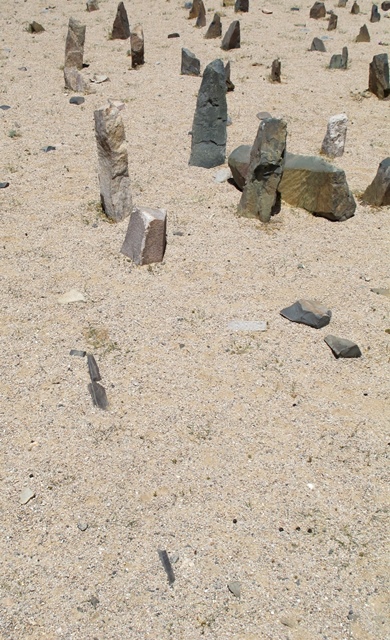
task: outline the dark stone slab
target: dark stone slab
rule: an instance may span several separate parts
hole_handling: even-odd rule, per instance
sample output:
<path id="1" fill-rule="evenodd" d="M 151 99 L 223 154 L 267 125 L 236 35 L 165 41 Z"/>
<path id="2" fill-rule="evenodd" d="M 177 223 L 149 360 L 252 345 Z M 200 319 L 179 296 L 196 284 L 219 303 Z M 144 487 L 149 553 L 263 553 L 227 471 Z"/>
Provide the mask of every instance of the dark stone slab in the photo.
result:
<path id="1" fill-rule="evenodd" d="M 360 8 L 359 4 L 355 1 L 352 6 L 351 9 L 351 14 L 356 15 L 358 15 L 360 12 Z"/>
<path id="2" fill-rule="evenodd" d="M 27 30 L 30 33 L 36 34 L 37 33 L 41 33 L 45 31 L 44 27 L 39 23 L 35 21 L 33 21 L 28 25 Z"/>
<path id="3" fill-rule="evenodd" d="M 189 19 L 193 19 L 198 18 L 199 14 L 204 13 L 205 15 L 205 9 L 204 5 L 203 0 L 193 0 L 189 15 Z"/>
<path id="4" fill-rule="evenodd" d="M 212 22 L 211 22 L 205 35 L 206 40 L 207 39 L 214 39 L 220 37 L 222 34 L 222 29 L 221 18 L 219 14 L 215 12 Z"/>
<path id="5" fill-rule="evenodd" d="M 243 190 L 247 177 L 250 160 L 251 149 L 251 145 L 240 145 L 230 154 L 228 160 L 228 164 L 232 174 L 233 179 L 235 183 L 240 190 Z"/>
<path id="6" fill-rule="evenodd" d="M 338 17 L 336 14 L 332 13 L 331 12 L 329 19 L 328 25 L 328 29 L 326 30 L 330 31 L 335 30 L 337 27 Z"/>
<path id="7" fill-rule="evenodd" d="M 0 105 L 0 110 L 6 111 L 10 109 L 11 109 L 11 107 L 7 105 Z"/>
<path id="8" fill-rule="evenodd" d="M 225 66 L 225 72 L 226 86 L 227 92 L 234 91 L 235 87 L 234 83 L 231 80 L 231 68 L 230 61 L 228 61 Z"/>
<path id="9" fill-rule="evenodd" d="M 276 59 L 272 62 L 271 71 L 271 81 L 273 82 L 280 83 L 281 81 L 281 63 L 280 59 Z"/>
<path id="10" fill-rule="evenodd" d="M 362 356 L 361 351 L 357 344 L 347 339 L 337 337 L 332 335 L 329 335 L 324 338 L 325 343 L 329 346 L 333 353 L 336 358 L 358 358 Z"/>
<path id="11" fill-rule="evenodd" d="M 315 2 L 313 6 L 311 7 L 309 17 L 315 19 L 320 19 L 325 17 L 326 15 L 326 11 L 325 4 L 322 2 Z"/>
<path id="12" fill-rule="evenodd" d="M 356 38 L 356 42 L 370 42 L 370 37 L 368 29 L 366 25 L 364 24 L 360 29 L 358 36 Z"/>
<path id="13" fill-rule="evenodd" d="M 381 16 L 379 12 L 378 7 L 376 4 L 373 4 L 371 10 L 370 22 L 373 23 L 379 22 L 381 18 Z"/>
<path id="14" fill-rule="evenodd" d="M 329 324 L 332 314 L 324 305 L 316 301 L 300 299 L 289 307 L 287 307 L 280 311 L 281 315 L 293 322 L 304 324 L 314 328 L 319 329 Z"/>
<path id="15" fill-rule="evenodd" d="M 181 65 L 181 74 L 185 75 L 200 76 L 200 62 L 198 58 L 196 58 L 195 54 L 186 48 L 182 48 Z"/>
<path id="16" fill-rule="evenodd" d="M 176 32 L 168 34 L 168 39 L 179 38 L 180 36 L 180 34 Z"/>
<path id="17" fill-rule="evenodd" d="M 382 53 L 374 56 L 372 61 L 369 66 L 369 90 L 373 93 L 380 99 L 385 99 L 390 95 L 389 74 L 388 54 Z"/>
<path id="18" fill-rule="evenodd" d="M 315 51 L 326 52 L 326 48 L 324 43 L 320 38 L 316 37 L 315 37 L 312 42 L 310 49 L 310 51 Z"/>
<path id="19" fill-rule="evenodd" d="M 106 393 L 105 388 L 97 382 L 92 382 L 88 384 L 88 389 L 91 395 L 92 399 L 94 405 L 104 410 L 108 408 L 108 401 Z"/>
<path id="20" fill-rule="evenodd" d="M 240 48 L 240 23 L 237 19 L 230 24 L 230 25 L 222 41 L 221 48 L 224 50 L 229 50 L 233 49 Z"/>
<path id="21" fill-rule="evenodd" d="M 373 206 L 383 206 L 390 205 L 390 157 L 386 157 L 379 165 L 375 178 L 365 191 L 362 197 L 362 201 Z"/>
<path id="22" fill-rule="evenodd" d="M 385 11 L 390 11 L 390 1 L 386 0 L 387 1 L 382 2 L 381 7 L 382 10 Z"/>
<path id="23" fill-rule="evenodd" d="M 195 27 L 200 28 L 206 26 L 206 12 L 205 7 L 203 2 L 200 3 L 200 4 L 198 16 L 197 15 Z"/>
<path id="24" fill-rule="evenodd" d="M 125 40 L 130 38 L 130 29 L 128 17 L 123 1 L 118 4 L 118 5 L 116 14 L 113 25 L 111 36 L 112 39 L 120 39 Z"/>
<path id="25" fill-rule="evenodd" d="M 347 69 L 348 65 L 348 51 L 347 47 L 343 47 L 342 54 L 336 54 L 332 55 L 329 66 L 330 69 Z"/>
<path id="26" fill-rule="evenodd" d="M 101 377 L 98 366 L 94 357 L 92 354 L 87 354 L 87 362 L 90 378 L 92 382 L 96 382 L 101 380 Z"/>

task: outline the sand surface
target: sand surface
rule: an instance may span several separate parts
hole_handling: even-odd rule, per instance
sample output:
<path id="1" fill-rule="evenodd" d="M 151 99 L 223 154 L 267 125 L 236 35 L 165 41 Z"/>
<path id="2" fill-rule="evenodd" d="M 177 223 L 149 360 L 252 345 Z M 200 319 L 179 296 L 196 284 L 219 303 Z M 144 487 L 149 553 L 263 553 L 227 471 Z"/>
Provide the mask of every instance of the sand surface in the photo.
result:
<path id="1" fill-rule="evenodd" d="M 258 127 L 257 112 L 266 110 L 287 120 L 290 152 L 318 154 L 330 115 L 345 112 L 349 119 L 346 153 L 334 163 L 344 169 L 355 198 L 365 190 L 390 148 L 390 103 L 366 94 L 369 62 L 375 54 L 389 51 L 390 18 L 369 24 L 370 1 L 360 0 L 361 16 L 340 8 L 338 30 L 327 33 L 327 20 L 309 20 L 310 2 L 275 1 L 250 0 L 250 13 L 241 15 L 242 49 L 223 53 L 219 40 L 204 40 L 205 29 L 195 29 L 181 0 L 134 0 L 126 2 L 131 26 L 143 23 L 147 63 L 137 71 L 131 70 L 128 42 L 109 40 L 117 2 L 100 0 L 100 10 L 89 14 L 81 0 L 0 1 L 0 102 L 12 108 L 0 112 L 1 140 L 0 179 L 11 184 L 1 191 L 1 407 L 0 640 L 120 640 L 124 639 L 309 640 L 384 640 L 390 637 L 388 484 L 390 347 L 389 298 L 372 293 L 372 287 L 389 287 L 389 207 L 375 210 L 358 202 L 355 218 L 335 224 L 286 205 L 268 226 L 236 216 L 240 194 L 230 183 L 214 183 L 215 171 L 189 167 L 192 119 L 201 78 L 180 77 L 181 46 L 199 56 L 202 69 L 215 58 L 230 60 L 235 91 L 228 94 L 228 154 L 239 144 L 252 144 Z M 137 268 L 119 252 L 129 223 L 109 224 L 100 211 L 93 112 L 110 98 L 123 101 L 134 203 L 168 210 L 168 246 L 163 264 Z M 70 15 L 87 24 L 84 74 L 109 76 L 81 106 L 71 105 L 63 81 L 65 36 Z M 331 325 L 319 331 L 284 320 L 278 312 L 299 298 L 315 298 L 333 310 Z M 71 348 L 95 354 L 110 404 L 106 413 L 91 405 L 86 358 L 70 357 Z M 357 341 L 364 356 L 358 360 L 336 360 L 322 339 L 329 333 Z M 232 332 L 227 325 L 234 320 L 267 321 L 267 332 Z M 351 65 L 347 71 L 326 70 L 331 55 L 348 45 Z M 223 34 L 236 15 L 219 1 L 206 1 L 208 23 L 217 9 L 222 11 Z M 157 549 L 169 552 L 177 581 L 170 588 Z M 269 83 L 270 62 L 279 55 L 282 62 L 282 84 Z M 83 293 L 87 302 L 61 305 L 57 299 L 72 288 Z M 326 54 L 307 51 L 314 36 L 328 36 Z M 363 23 L 369 26 L 371 44 L 353 42 Z M 42 23 L 46 32 L 33 36 L 24 29 L 32 19 Z M 226 586 L 233 581 L 241 583 L 241 598 L 234 596 Z M 20 494 L 28 487 L 36 496 L 22 506 Z M 176 30 L 181 38 L 166 38 Z"/>

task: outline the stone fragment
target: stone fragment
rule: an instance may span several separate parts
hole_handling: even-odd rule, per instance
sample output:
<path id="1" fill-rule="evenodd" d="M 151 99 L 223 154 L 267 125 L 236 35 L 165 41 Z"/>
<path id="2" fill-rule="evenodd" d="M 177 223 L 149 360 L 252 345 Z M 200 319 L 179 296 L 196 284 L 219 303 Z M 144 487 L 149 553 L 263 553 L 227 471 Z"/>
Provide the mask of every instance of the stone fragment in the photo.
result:
<path id="1" fill-rule="evenodd" d="M 132 68 L 136 68 L 144 64 L 144 36 L 143 29 L 141 24 L 137 24 L 131 32 L 130 37 L 131 53 L 132 63 Z"/>
<path id="2" fill-rule="evenodd" d="M 372 61 L 369 66 L 369 90 L 373 93 L 380 99 L 385 99 L 390 95 L 388 55 L 384 53 L 374 56 Z"/>
<path id="3" fill-rule="evenodd" d="M 41 150 L 46 153 L 48 153 L 48 152 L 56 150 L 56 147 L 51 145 L 46 145 L 48 146 L 43 147 Z"/>
<path id="4" fill-rule="evenodd" d="M 3 189 L 8 187 L 9 186 L 9 182 L 0 182 L 0 189 Z"/>
<path id="5" fill-rule="evenodd" d="M 67 292 L 58 298 L 58 302 L 61 304 L 66 304 L 78 302 L 86 302 L 84 295 L 80 292 L 74 289 L 71 289 L 71 290 Z"/>
<path id="6" fill-rule="evenodd" d="M 386 0 L 381 4 L 381 9 L 384 11 L 390 11 L 390 1 Z"/>
<path id="7" fill-rule="evenodd" d="M 179 38 L 180 36 L 180 34 L 176 32 L 174 32 L 167 35 L 168 39 Z"/>
<path id="8" fill-rule="evenodd" d="M 240 599 L 241 595 L 241 583 L 237 581 L 230 581 L 227 586 L 229 591 L 237 598 Z"/>
<path id="9" fill-rule="evenodd" d="M 234 6 L 235 4 L 235 0 L 223 0 L 222 4 L 224 8 L 225 7 Z"/>
<path id="10" fill-rule="evenodd" d="M 224 50 L 229 50 L 233 49 L 240 48 L 240 23 L 237 19 L 230 24 L 230 25 L 222 41 L 221 48 Z"/>
<path id="11" fill-rule="evenodd" d="M 80 521 L 79 521 L 77 525 L 78 529 L 83 532 L 87 530 L 88 528 L 88 524 L 86 522 Z"/>
<path id="12" fill-rule="evenodd" d="M 12 108 L 8 105 L 0 105 L 0 110 L 6 111 Z"/>
<path id="13" fill-rule="evenodd" d="M 92 12 L 98 10 L 99 8 L 98 0 L 87 0 L 86 7 L 87 12 Z"/>
<path id="14" fill-rule="evenodd" d="M 203 2 L 202 1 L 199 7 L 199 12 L 197 17 L 195 26 L 198 28 L 202 28 L 202 27 L 206 26 L 206 12 L 205 7 Z"/>
<path id="15" fill-rule="evenodd" d="M 228 160 L 228 164 L 231 171 L 233 179 L 235 183 L 240 190 L 243 190 L 246 180 L 250 161 L 251 147 L 250 145 L 241 145 L 232 151 L 234 152 L 229 155 Z"/>
<path id="16" fill-rule="evenodd" d="M 143 207 L 137 207 L 132 211 L 125 239 L 121 249 L 122 253 L 134 261 L 137 265 L 144 265 L 152 263 L 161 262 L 164 256 L 166 245 L 166 211 L 162 209 L 154 209 Z"/>
<path id="17" fill-rule="evenodd" d="M 227 92 L 234 91 L 235 87 L 234 83 L 231 80 L 231 68 L 230 61 L 228 61 L 225 66 L 225 72 L 226 88 Z"/>
<path id="18" fill-rule="evenodd" d="M 232 331 L 240 331 L 261 332 L 265 332 L 267 329 L 267 321 L 232 321 L 228 323 L 228 329 Z"/>
<path id="19" fill-rule="evenodd" d="M 29 501 L 35 497 L 35 492 L 29 488 L 27 487 L 22 490 L 20 496 L 20 504 L 24 505 L 28 503 Z"/>
<path id="20" fill-rule="evenodd" d="M 35 21 L 33 21 L 28 25 L 27 30 L 30 33 L 41 33 L 45 31 L 44 27 L 39 23 Z"/>
<path id="21" fill-rule="evenodd" d="M 65 61 L 64 68 L 71 68 L 82 69 L 83 65 L 84 46 L 85 40 L 86 25 L 81 24 L 80 22 L 71 17 L 68 24 L 68 29 L 65 48 Z"/>
<path id="22" fill-rule="evenodd" d="M 312 42 L 310 49 L 310 51 L 315 51 L 326 52 L 325 44 L 324 43 L 320 38 L 316 37 L 315 37 Z"/>
<path id="23" fill-rule="evenodd" d="M 316 156 L 306 156 L 287 153 L 282 180 L 279 187 L 283 200 L 290 205 L 303 208 L 317 216 L 324 217 L 332 221 L 345 221 L 354 215 L 356 204 L 352 194 L 349 189 L 344 171 L 327 162 L 323 158 Z"/>
<path id="24" fill-rule="evenodd" d="M 328 31 L 335 30 L 337 27 L 338 17 L 336 14 L 332 13 L 331 13 L 329 18 L 328 25 Z"/>
<path id="25" fill-rule="evenodd" d="M 386 297 L 390 297 L 390 288 L 372 288 L 371 291 L 372 292 L 378 295 L 382 295 Z"/>
<path id="26" fill-rule="evenodd" d="M 318 19 L 323 18 L 326 16 L 326 11 L 325 4 L 322 2 L 315 2 L 313 6 L 311 7 L 309 17 L 314 19 Z"/>
<path id="27" fill-rule="evenodd" d="M 92 92 L 92 88 L 90 87 L 90 83 L 84 79 L 83 75 L 78 71 L 76 67 L 64 67 L 64 76 L 65 88 L 73 91 L 82 93 L 87 94 Z"/>
<path id="28" fill-rule="evenodd" d="M 378 7 L 376 4 L 373 4 L 371 10 L 370 22 L 373 23 L 379 22 L 381 18 L 381 16 L 379 12 Z"/>
<path id="29" fill-rule="evenodd" d="M 317 301 L 301 299 L 289 307 L 287 307 L 280 311 L 281 315 L 293 322 L 304 324 L 314 328 L 319 329 L 329 324 L 332 314 L 332 312 L 325 306 Z"/>
<path id="30" fill-rule="evenodd" d="M 340 114 L 331 116 L 328 122 L 326 134 L 322 143 L 321 154 L 327 155 L 329 157 L 333 158 L 342 156 L 344 152 L 345 143 L 347 131 L 347 127 L 348 119 L 346 114 Z"/>
<path id="31" fill-rule="evenodd" d="M 189 19 L 193 19 L 195 18 L 197 19 L 200 14 L 203 13 L 205 14 L 205 9 L 204 5 L 203 0 L 193 0 L 192 6 L 190 10 L 189 17 Z"/>
<path id="32" fill-rule="evenodd" d="M 210 63 L 204 71 L 201 85 L 199 90 L 192 128 L 192 137 L 191 154 L 189 162 L 190 165 L 208 168 L 224 164 L 226 156 L 227 124 L 227 111 L 225 70 L 222 60 L 218 59 Z"/>
<path id="33" fill-rule="evenodd" d="M 250 162 L 247 174 L 247 178 L 239 205 L 238 210 L 239 215 L 252 218 L 257 218 L 264 222 L 269 222 L 271 216 L 279 212 L 281 207 L 281 195 L 279 189 L 279 185 L 283 172 L 286 147 L 287 125 L 285 121 L 274 118 L 268 118 L 260 122 L 256 138 L 251 150 Z"/>
<path id="34" fill-rule="evenodd" d="M 280 59 L 276 59 L 272 62 L 271 71 L 271 81 L 274 82 L 280 83 L 281 81 L 281 63 Z"/>
<path id="35" fill-rule="evenodd" d="M 107 76 L 103 74 L 94 74 L 90 81 L 95 84 L 100 84 L 105 82 L 109 80 L 108 76 Z"/>
<path id="36" fill-rule="evenodd" d="M 161 562 L 167 575 L 169 585 L 171 586 L 174 582 L 175 581 L 175 577 L 171 563 L 168 554 L 166 550 L 158 550 L 158 554 Z"/>
<path id="37" fill-rule="evenodd" d="M 268 118 L 272 118 L 272 116 L 269 112 L 265 111 L 261 111 L 257 113 L 256 116 L 260 121 Z"/>
<path id="38" fill-rule="evenodd" d="M 383 206 L 390 205 L 390 157 L 386 157 L 379 165 L 375 178 L 365 191 L 362 197 L 362 201 L 373 206 Z"/>
<path id="39" fill-rule="evenodd" d="M 370 42 L 370 37 L 368 29 L 366 25 L 364 24 L 360 29 L 358 36 L 356 38 L 356 42 Z"/>
<path id="40" fill-rule="evenodd" d="M 200 76 L 200 62 L 198 58 L 196 58 L 195 54 L 186 48 L 182 48 L 181 65 L 181 74 L 185 75 Z"/>
<path id="41" fill-rule="evenodd" d="M 356 15 L 358 15 L 360 12 L 360 7 L 359 5 L 355 0 L 351 8 L 351 14 Z"/>
<path id="42" fill-rule="evenodd" d="M 340 8 L 345 8 L 347 3 L 347 0 L 338 0 L 338 5 L 336 5 Z"/>
<path id="43" fill-rule="evenodd" d="M 112 39 L 120 39 L 125 40 L 130 38 L 130 29 L 128 17 L 126 9 L 123 2 L 120 2 L 118 5 L 116 14 L 113 25 L 111 36 Z"/>
<path id="44" fill-rule="evenodd" d="M 215 13 L 212 22 L 211 22 L 205 35 L 206 40 L 207 39 L 212 39 L 220 37 L 222 33 L 222 27 L 220 15 L 217 13 Z"/>
<path id="45" fill-rule="evenodd" d="M 235 0 L 234 9 L 235 12 L 248 12 L 249 10 L 249 0 Z"/>
<path id="46" fill-rule="evenodd" d="M 70 104 L 74 104 L 79 105 L 83 104 L 85 102 L 85 98 L 81 96 L 72 96 L 69 101 Z"/>
<path id="47" fill-rule="evenodd" d="M 330 61 L 329 68 L 332 69 L 347 69 L 348 63 L 348 51 L 347 47 L 343 47 L 342 52 L 342 54 L 333 54 Z"/>
<path id="48" fill-rule="evenodd" d="M 216 173 L 214 177 L 214 182 L 222 184 L 228 180 L 232 177 L 230 169 L 221 169 L 216 172 Z"/>
<path id="49" fill-rule="evenodd" d="M 93 355 L 91 354 L 87 354 L 87 364 L 91 381 L 93 382 L 100 381 L 101 377 L 99 369 L 95 359 Z"/>
<path id="50" fill-rule="evenodd" d="M 86 352 L 81 350 L 71 349 L 69 355 L 72 356 L 76 357 L 80 357 L 82 358 L 86 356 Z"/>
<path id="51" fill-rule="evenodd" d="M 99 408 L 105 410 L 108 405 L 108 401 L 106 393 L 105 388 L 97 382 L 92 382 L 88 384 L 88 389 L 92 398 L 93 404 Z"/>
<path id="52" fill-rule="evenodd" d="M 357 358 L 362 356 L 361 351 L 357 344 L 347 339 L 340 338 L 332 335 L 329 335 L 324 338 L 325 343 L 329 346 L 333 353 L 336 358 Z"/>
<path id="53" fill-rule="evenodd" d="M 130 215 L 132 208 L 132 200 L 128 167 L 128 157 L 124 126 L 118 105 L 110 104 L 94 111 L 95 127 L 99 164 L 99 177 L 101 201 L 103 209 L 107 216 L 114 221 L 119 221 Z"/>

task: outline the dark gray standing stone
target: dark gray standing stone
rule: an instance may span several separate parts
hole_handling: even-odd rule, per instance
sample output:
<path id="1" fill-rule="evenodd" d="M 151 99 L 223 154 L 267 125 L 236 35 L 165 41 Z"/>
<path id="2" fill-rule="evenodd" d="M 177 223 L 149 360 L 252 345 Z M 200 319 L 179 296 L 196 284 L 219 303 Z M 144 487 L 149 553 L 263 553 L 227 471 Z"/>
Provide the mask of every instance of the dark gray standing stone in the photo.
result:
<path id="1" fill-rule="evenodd" d="M 87 356 L 87 364 L 91 381 L 96 382 L 101 380 L 101 377 L 99 369 L 94 356 L 93 355 L 88 353 Z"/>
<path id="2" fill-rule="evenodd" d="M 227 92 L 234 91 L 235 87 L 234 83 L 231 80 L 231 68 L 230 61 L 228 61 L 225 66 L 225 70 L 226 88 Z"/>
<path id="3" fill-rule="evenodd" d="M 240 48 L 240 23 L 237 19 L 230 24 L 230 25 L 222 41 L 221 48 L 224 50 L 229 50 L 233 49 Z"/>
<path id="4" fill-rule="evenodd" d="M 313 6 L 311 7 L 309 17 L 314 19 L 318 19 L 323 18 L 326 16 L 326 11 L 325 4 L 322 2 L 315 2 Z"/>
<path id="5" fill-rule="evenodd" d="M 240 190 L 243 190 L 247 177 L 250 162 L 251 150 L 251 145 L 241 145 L 233 150 L 228 159 L 228 164 L 231 171 L 234 182 Z"/>
<path id="6" fill-rule="evenodd" d="M 130 37 L 131 50 L 132 66 L 134 69 L 144 64 L 144 36 L 143 29 L 141 24 L 137 24 L 131 32 Z"/>
<path id="7" fill-rule="evenodd" d="M 99 8 L 98 0 L 87 0 L 86 7 L 87 12 L 92 12 L 98 10 Z"/>
<path id="8" fill-rule="evenodd" d="M 368 29 L 366 25 L 364 24 L 360 29 L 358 36 L 356 38 L 356 42 L 370 42 L 370 37 Z"/>
<path id="9" fill-rule="evenodd" d="M 70 98 L 69 103 L 72 104 L 80 105 L 84 103 L 85 102 L 85 98 L 81 96 L 74 96 Z"/>
<path id="10" fill-rule="evenodd" d="M 327 31 L 335 30 L 337 27 L 338 17 L 336 14 L 332 13 L 331 13 L 329 18 L 328 27 Z"/>
<path id="11" fill-rule="evenodd" d="M 343 47 L 342 52 L 342 54 L 336 54 L 332 55 L 329 66 L 330 69 L 347 69 L 348 63 L 348 51 L 347 47 Z"/>
<path id="12" fill-rule="evenodd" d="M 39 23 L 35 21 L 33 21 L 28 25 L 27 30 L 30 33 L 41 33 L 45 31 L 44 27 Z"/>
<path id="13" fill-rule="evenodd" d="M 222 34 L 222 29 L 221 18 L 219 14 L 215 12 L 212 22 L 211 22 L 205 35 L 206 40 L 207 39 L 212 39 L 220 37 Z"/>
<path id="14" fill-rule="evenodd" d="M 121 249 L 121 253 L 132 259 L 137 265 L 145 265 L 162 261 L 164 256 L 166 245 L 166 230 L 167 220 L 166 211 L 162 209 L 153 209 L 145 207 L 136 207 L 131 214 L 126 236 Z"/>
<path id="15" fill-rule="evenodd" d="M 271 71 L 271 81 L 274 82 L 280 83 L 281 81 L 281 63 L 280 59 L 276 59 L 272 62 Z"/>
<path id="16" fill-rule="evenodd" d="M 329 335 L 324 338 L 325 343 L 329 346 L 333 353 L 336 358 L 358 358 L 362 356 L 361 351 L 357 344 L 347 339 L 337 337 L 332 335 Z"/>
<path id="17" fill-rule="evenodd" d="M 91 395 L 94 405 L 104 410 L 108 407 L 108 401 L 106 393 L 104 387 L 97 382 L 92 382 L 88 384 L 88 389 Z"/>
<path id="18" fill-rule="evenodd" d="M 130 38 L 130 29 L 128 17 L 126 9 L 123 2 L 119 2 L 117 9 L 117 12 L 114 21 L 111 36 L 112 39 L 120 39 L 125 40 Z"/>
<path id="19" fill-rule="evenodd" d="M 287 125 L 285 121 L 274 118 L 267 118 L 260 122 L 256 138 L 251 150 L 250 162 L 247 174 L 247 178 L 239 205 L 238 210 L 239 215 L 252 218 L 257 218 L 264 222 L 269 222 L 271 216 L 279 212 L 281 207 L 281 195 L 279 189 L 279 184 L 282 177 L 285 158 L 287 130 Z"/>
<path id="20" fill-rule="evenodd" d="M 360 12 L 360 7 L 359 5 L 355 0 L 351 8 L 351 14 L 356 15 L 358 15 Z"/>
<path id="21" fill-rule="evenodd" d="M 363 201 L 373 206 L 381 206 L 390 205 L 390 157 L 386 157 L 379 165 L 375 178 L 365 191 L 362 197 Z"/>
<path id="22" fill-rule="evenodd" d="M 166 550 L 158 550 L 158 554 L 161 562 L 167 575 L 169 585 L 171 586 L 174 582 L 175 581 L 175 577 L 171 563 L 168 554 Z"/>
<path id="23" fill-rule="evenodd" d="M 71 17 L 69 20 L 65 49 L 65 61 L 64 68 L 71 68 L 82 69 L 83 65 L 84 45 L 85 41 L 86 25 L 81 24 L 80 22 Z"/>
<path id="24" fill-rule="evenodd" d="M 384 11 L 389 11 L 390 9 L 390 1 L 386 0 L 381 4 L 381 9 Z"/>
<path id="25" fill-rule="evenodd" d="M 369 66 L 369 90 L 373 93 L 380 99 L 385 99 L 390 95 L 388 55 L 384 53 L 374 56 L 372 61 Z"/>
<path id="26" fill-rule="evenodd" d="M 378 9 L 378 6 L 375 4 L 372 5 L 370 20 L 371 23 L 379 22 L 381 18 L 381 16 Z"/>
<path id="27" fill-rule="evenodd" d="M 206 26 L 206 12 L 204 4 L 203 5 L 203 1 L 200 6 L 199 13 L 197 17 L 195 26 L 198 28 L 202 28 L 202 27 Z"/>
<path id="28" fill-rule="evenodd" d="M 86 352 L 81 350 L 70 349 L 70 356 L 80 357 L 82 358 L 86 356 Z"/>
<path id="29" fill-rule="evenodd" d="M 200 76 L 200 62 L 198 58 L 190 50 L 186 48 L 182 48 L 181 65 L 181 74 L 185 75 Z"/>
<path id="30" fill-rule="evenodd" d="M 311 300 L 300 299 L 292 305 L 280 311 L 280 314 L 291 321 L 307 325 L 314 328 L 319 329 L 328 325 L 332 316 L 332 312 L 325 306 L 317 301 Z"/>
<path id="31" fill-rule="evenodd" d="M 192 144 L 189 165 L 209 168 L 223 164 L 226 157 L 227 119 L 226 85 L 225 70 L 222 60 L 218 59 L 210 63 L 204 71 L 202 81 L 198 95 L 192 130 Z"/>
<path id="32" fill-rule="evenodd" d="M 325 44 L 324 43 L 320 38 L 316 37 L 315 37 L 312 42 L 311 46 L 310 51 L 315 51 L 326 52 Z"/>
<path id="33" fill-rule="evenodd" d="M 249 10 L 249 0 L 236 0 L 234 6 L 234 11 L 237 12 L 248 12 Z"/>

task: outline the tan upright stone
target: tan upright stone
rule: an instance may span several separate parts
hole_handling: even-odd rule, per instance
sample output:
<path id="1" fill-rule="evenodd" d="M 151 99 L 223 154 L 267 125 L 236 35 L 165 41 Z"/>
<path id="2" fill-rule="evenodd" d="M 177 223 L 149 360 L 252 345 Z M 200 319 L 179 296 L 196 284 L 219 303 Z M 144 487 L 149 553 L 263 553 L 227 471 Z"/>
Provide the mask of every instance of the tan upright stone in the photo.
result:
<path id="1" fill-rule="evenodd" d="M 162 209 L 154 209 L 143 207 L 138 207 L 133 210 L 131 215 L 125 239 L 120 252 L 132 259 L 137 265 L 144 265 L 157 262 L 161 262 L 163 260 L 166 244 L 166 211 Z"/>
<path id="2" fill-rule="evenodd" d="M 84 49 L 86 26 L 71 17 L 69 20 L 67 38 L 66 37 L 65 56 L 65 61 L 64 68 L 74 68 L 81 69 L 83 66 L 83 61 Z"/>

